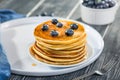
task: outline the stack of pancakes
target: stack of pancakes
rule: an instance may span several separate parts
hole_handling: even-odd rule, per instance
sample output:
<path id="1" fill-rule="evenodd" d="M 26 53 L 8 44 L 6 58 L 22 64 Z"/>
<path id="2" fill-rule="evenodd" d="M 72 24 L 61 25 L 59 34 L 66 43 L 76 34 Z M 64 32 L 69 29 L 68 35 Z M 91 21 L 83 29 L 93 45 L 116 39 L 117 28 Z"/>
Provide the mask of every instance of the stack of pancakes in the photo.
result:
<path id="1" fill-rule="evenodd" d="M 86 35 L 84 27 L 79 23 L 73 21 L 67 20 L 61 20 L 63 19 L 57 20 L 64 25 L 61 27 L 62 28 L 56 27 L 57 26 L 50 21 L 52 20 L 49 20 L 40 24 L 36 27 L 34 31 L 34 35 L 36 40 L 34 44 L 30 47 L 30 52 L 33 57 L 38 60 L 45 63 L 55 65 L 69 65 L 78 63 L 86 59 L 87 52 L 86 45 Z M 69 29 L 71 24 L 77 24 L 78 28 L 76 30 L 72 30 L 74 31 L 74 34 L 70 36 L 69 36 L 65 34 L 66 30 Z M 51 36 L 51 31 L 54 30 L 58 32 L 59 34 L 56 36 Z M 42 29 L 43 25 L 47 25 L 48 26 L 48 30 L 47 31 L 43 31 Z"/>

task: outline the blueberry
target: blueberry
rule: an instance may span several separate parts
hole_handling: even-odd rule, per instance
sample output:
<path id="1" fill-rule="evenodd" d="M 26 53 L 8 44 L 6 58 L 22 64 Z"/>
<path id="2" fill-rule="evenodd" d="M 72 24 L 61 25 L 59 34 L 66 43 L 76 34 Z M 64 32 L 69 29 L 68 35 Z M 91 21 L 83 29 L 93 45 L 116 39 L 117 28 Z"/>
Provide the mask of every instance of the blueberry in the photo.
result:
<path id="1" fill-rule="evenodd" d="M 90 1 L 89 0 L 88 5 L 94 5 L 94 1 Z"/>
<path id="2" fill-rule="evenodd" d="M 78 25 L 76 24 L 72 24 L 70 25 L 71 29 L 75 30 L 78 29 Z"/>
<path id="3" fill-rule="evenodd" d="M 46 25 L 43 25 L 42 29 L 41 27 L 42 31 L 47 31 L 48 29 L 48 25 L 44 24 Z"/>
<path id="4" fill-rule="evenodd" d="M 74 33 L 75 32 L 71 29 L 67 29 L 69 30 L 66 30 L 65 34 L 68 36 L 72 36 Z"/>
<path id="5" fill-rule="evenodd" d="M 107 2 L 104 1 L 101 1 L 100 4 L 103 5 Z"/>
<path id="6" fill-rule="evenodd" d="M 103 9 L 104 7 L 104 5 L 100 5 L 99 8 L 99 9 Z"/>
<path id="7" fill-rule="evenodd" d="M 109 8 L 109 4 L 107 3 L 106 2 L 103 6 L 105 7 L 103 8 Z"/>
<path id="8" fill-rule="evenodd" d="M 42 11 L 41 16 L 47 16 L 47 12 L 43 12 Z"/>
<path id="9" fill-rule="evenodd" d="M 94 1 L 89 1 L 88 4 L 88 6 L 93 6 L 94 5 Z"/>
<path id="10" fill-rule="evenodd" d="M 58 36 L 58 32 L 54 30 L 52 30 L 50 34 L 51 34 L 52 37 L 54 37 Z"/>
<path id="11" fill-rule="evenodd" d="M 97 9 L 102 9 L 109 8 L 109 4 L 104 0 L 103 0 L 99 2 L 96 6 Z"/>
<path id="12" fill-rule="evenodd" d="M 114 1 L 110 1 L 108 2 L 109 6 L 109 7 L 113 7 L 115 4 L 115 2 Z"/>
<path id="13" fill-rule="evenodd" d="M 99 1 L 95 0 L 95 3 L 96 7 L 101 4 L 101 1 Z"/>
<path id="14" fill-rule="evenodd" d="M 83 5 L 90 8 L 103 9 L 109 8 L 115 6 L 115 1 L 113 0 L 83 0 L 82 6 Z"/>
<path id="15" fill-rule="evenodd" d="M 90 1 L 88 0 L 83 0 L 83 3 L 88 3 Z"/>
<path id="16" fill-rule="evenodd" d="M 57 24 L 58 22 L 58 20 L 56 19 L 52 19 L 52 23 L 54 24 Z"/>
<path id="17" fill-rule="evenodd" d="M 92 8 L 94 5 L 95 4 L 93 0 L 89 0 L 87 3 L 83 3 L 83 6 L 84 4 L 87 8 L 88 7 Z"/>
<path id="18" fill-rule="evenodd" d="M 95 1 L 93 0 L 84 0 L 82 4 L 87 7 L 91 7 L 90 8 L 94 7 L 95 3 Z"/>
<path id="19" fill-rule="evenodd" d="M 62 23 L 58 22 L 57 25 L 57 27 L 61 28 L 63 25 Z"/>
<path id="20" fill-rule="evenodd" d="M 115 1 L 113 0 L 104 0 L 105 2 L 106 3 L 102 5 L 107 6 L 105 8 L 113 7 L 115 5 Z M 109 6 L 108 7 L 108 5 L 109 5 Z"/>

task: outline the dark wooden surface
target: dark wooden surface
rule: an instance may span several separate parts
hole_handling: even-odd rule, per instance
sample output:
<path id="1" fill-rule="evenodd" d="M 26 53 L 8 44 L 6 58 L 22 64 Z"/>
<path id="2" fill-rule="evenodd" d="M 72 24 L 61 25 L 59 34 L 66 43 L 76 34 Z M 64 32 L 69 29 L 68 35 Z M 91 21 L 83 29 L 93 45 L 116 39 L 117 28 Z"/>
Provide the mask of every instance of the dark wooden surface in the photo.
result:
<path id="1" fill-rule="evenodd" d="M 55 76 L 45 77 L 41 77 L 25 76 L 14 74 L 11 75 L 10 80 L 71 80 L 76 77 L 82 75 L 86 73 L 88 73 L 96 69 L 100 68 L 107 63 L 112 56 L 116 54 L 118 54 L 120 57 L 120 9 L 118 9 L 118 11 L 116 15 L 115 21 L 111 24 L 108 27 L 107 25 L 101 26 L 96 26 L 90 25 L 94 28 L 103 36 L 105 44 L 104 49 L 101 55 L 95 62 L 88 66 L 80 70 L 76 71 L 75 71 L 71 73 Z M 56 16 L 66 18 L 70 17 L 69 18 L 79 20 L 77 21 L 81 21 L 80 16 L 80 8 L 78 5 L 77 7 L 74 11 L 73 9 L 74 9 L 76 5 L 77 5 L 79 0 L 45 0 L 39 7 L 39 8 L 34 11 L 31 15 L 32 16 L 34 16 L 40 14 L 44 11 L 48 12 L 49 13 L 53 12 L 55 15 Z M 0 0 L 0 8 L 3 9 L 12 9 L 19 13 L 26 15 L 31 11 L 38 2 L 43 1 L 41 0 Z M 111 71 L 107 73 L 103 76 L 99 76 L 95 75 L 82 79 L 85 80 L 120 80 L 120 61 L 118 64 L 114 66 L 114 67 Z M 73 10 L 73 12 L 74 13 L 70 16 L 70 15 Z"/>

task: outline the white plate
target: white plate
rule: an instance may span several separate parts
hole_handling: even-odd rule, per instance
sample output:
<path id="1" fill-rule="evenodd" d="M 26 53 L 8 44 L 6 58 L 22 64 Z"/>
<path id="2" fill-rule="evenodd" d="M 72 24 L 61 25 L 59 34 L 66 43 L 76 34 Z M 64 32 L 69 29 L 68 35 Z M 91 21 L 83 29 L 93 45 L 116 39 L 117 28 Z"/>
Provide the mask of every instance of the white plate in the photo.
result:
<path id="1" fill-rule="evenodd" d="M 29 18 L 18 19 L 6 22 L 1 24 L 1 31 L 2 29 L 1 36 L 1 42 L 6 53 L 11 66 L 12 73 L 20 74 L 23 75 L 40 76 L 46 76 L 57 75 L 67 73 L 81 69 L 87 66 L 96 60 L 100 55 L 103 49 L 104 45 L 103 39 L 102 38 L 100 34 L 95 30 L 89 26 L 83 23 L 80 24 L 83 24 L 87 33 L 88 52 L 88 54 L 87 59 L 77 64 L 71 66 L 65 67 L 50 67 L 55 65 L 51 65 L 40 63 L 32 59 L 29 55 L 29 48 L 31 44 L 35 41 L 34 38 L 33 33 L 34 29 L 39 23 L 49 19 L 51 19 L 54 17 L 31 17 Z"/>

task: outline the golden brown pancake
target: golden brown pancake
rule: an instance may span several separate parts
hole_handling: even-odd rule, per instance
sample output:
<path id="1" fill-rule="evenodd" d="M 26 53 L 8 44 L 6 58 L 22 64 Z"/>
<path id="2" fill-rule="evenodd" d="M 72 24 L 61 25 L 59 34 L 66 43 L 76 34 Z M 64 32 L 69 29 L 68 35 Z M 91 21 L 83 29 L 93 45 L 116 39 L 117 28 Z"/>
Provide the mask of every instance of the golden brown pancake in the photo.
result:
<path id="1" fill-rule="evenodd" d="M 59 54 L 58 54 L 51 52 L 44 51 L 37 47 L 38 46 L 33 45 L 31 48 L 36 54 L 40 55 L 41 54 L 46 55 L 50 57 L 55 57 L 53 58 L 57 57 L 60 58 L 58 57 L 63 58 L 73 58 L 78 57 L 84 53 L 85 53 L 86 49 L 86 47 L 80 48 L 82 49 L 78 52 L 77 52 L 70 54 L 71 53 L 67 54 L 62 54 L 64 53 Z M 57 52 L 59 53 L 59 51 Z M 65 52 L 65 51 L 64 50 L 64 52 Z"/>
<path id="2" fill-rule="evenodd" d="M 42 47 L 47 46 L 47 48 L 57 50 L 72 49 L 70 48 L 74 49 L 76 46 L 78 48 L 79 46 L 79 48 L 85 44 L 86 42 L 86 36 L 85 34 L 83 38 L 78 40 L 75 42 L 69 44 L 65 44 L 57 45 L 59 44 L 55 45 L 56 44 L 52 45 L 54 44 L 48 44 L 42 41 L 38 40 L 36 41 L 39 46 L 44 46 Z"/>
<path id="3" fill-rule="evenodd" d="M 65 62 L 65 61 L 62 62 L 52 61 L 45 59 L 40 56 L 36 54 L 35 54 L 34 50 L 33 52 L 31 48 L 30 52 L 33 57 L 38 60 L 42 62 L 44 62 L 48 64 L 57 65 L 69 65 L 78 63 L 86 59 L 86 54 L 82 55 L 84 56 L 79 58 L 79 59 L 72 61 Z"/>
<path id="4" fill-rule="evenodd" d="M 30 48 L 30 52 L 33 57 L 39 61 L 49 64 L 60 65 L 69 65 L 78 63 L 84 60 L 85 60 L 87 53 L 86 42 L 86 38 L 87 36 L 85 31 L 84 26 L 79 23 L 74 22 L 69 20 L 61 20 L 63 19 L 59 20 L 58 21 L 56 24 L 52 23 L 52 20 L 49 20 L 39 24 L 35 29 L 34 32 L 35 42 Z M 72 35 L 66 35 L 66 32 L 68 29 L 72 29 L 73 33 Z M 53 31 L 53 30 L 57 32 L 58 33 L 57 36 L 52 36 L 51 31 Z M 75 24 L 75 27 L 77 24 L 77 28 L 76 29 L 72 28 L 71 28 L 71 24 Z M 42 29 L 44 25 L 47 25 L 47 30 L 43 31 L 45 30 Z M 62 23 L 62 27 L 58 27 L 57 25 L 58 23 Z"/>
<path id="5" fill-rule="evenodd" d="M 81 34 L 82 36 L 85 32 L 85 31 L 84 27 L 80 24 L 77 25 L 79 26 L 77 30 L 75 30 L 74 35 L 75 36 L 69 36 L 71 37 L 66 36 L 65 33 L 66 29 L 69 29 L 71 24 L 75 23 L 74 22 L 65 20 L 59 20 L 59 23 L 60 21 L 63 25 L 63 28 L 59 28 L 55 26 L 57 25 L 52 24 L 51 21 L 51 20 L 44 22 L 40 24 L 36 27 L 34 32 L 34 36 L 39 37 L 41 40 L 41 38 L 45 40 L 47 40 L 51 41 L 49 40 L 53 41 L 54 39 L 54 43 L 56 41 L 60 42 L 58 41 L 66 41 L 80 37 L 81 37 Z M 59 32 L 59 36 L 55 37 L 50 36 L 50 34 L 49 34 L 51 30 L 55 30 Z M 46 24 L 51 27 L 49 29 L 48 31 L 42 31 L 41 29 L 44 24 Z"/>
<path id="6" fill-rule="evenodd" d="M 83 47 L 77 49 L 71 50 L 53 50 L 55 51 L 51 50 L 46 50 L 37 46 L 38 45 L 34 45 L 34 47 L 38 50 L 42 50 L 42 51 L 47 53 L 51 55 L 72 55 L 79 52 L 83 51 L 83 49 L 85 48 L 85 44 Z"/>

